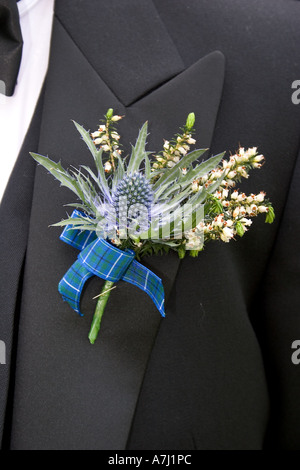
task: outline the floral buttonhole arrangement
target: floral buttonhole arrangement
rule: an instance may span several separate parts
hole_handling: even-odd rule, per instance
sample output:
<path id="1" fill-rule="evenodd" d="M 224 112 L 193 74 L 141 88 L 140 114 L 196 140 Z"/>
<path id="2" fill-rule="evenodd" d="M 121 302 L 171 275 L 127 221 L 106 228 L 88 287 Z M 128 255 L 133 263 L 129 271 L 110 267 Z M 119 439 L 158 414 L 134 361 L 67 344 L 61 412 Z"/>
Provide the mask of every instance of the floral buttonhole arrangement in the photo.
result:
<path id="1" fill-rule="evenodd" d="M 60 163 L 56 163 L 47 157 L 32 153 L 32 157 L 55 177 L 61 184 L 76 194 L 77 201 L 67 205 L 73 207 L 72 215 L 53 225 L 64 227 L 60 239 L 79 250 L 78 257 L 59 283 L 58 289 L 63 298 L 80 316 L 80 298 L 85 282 L 92 276 L 96 275 L 105 281 L 98 298 L 89 336 L 90 343 L 94 344 L 99 331 L 102 317 L 110 294 L 120 280 L 131 283 L 148 294 L 163 317 L 165 316 L 164 301 L 164 290 L 161 279 L 140 262 L 144 255 L 161 254 L 175 250 L 181 260 L 187 255 L 197 257 L 209 240 L 220 240 L 227 243 L 238 236 L 242 237 L 252 224 L 252 218 L 263 212 L 267 223 L 272 223 L 275 217 L 272 205 L 266 198 L 265 192 L 247 195 L 236 188 L 236 183 L 249 176 L 249 170 L 262 167 L 264 156 L 257 153 L 257 148 L 240 149 L 226 160 L 224 152 L 204 160 L 202 158 L 207 149 L 189 150 L 195 143 L 194 135 L 195 114 L 190 112 L 184 126 L 173 139 L 164 141 L 162 151 L 150 157 L 146 145 L 148 126 L 147 121 L 141 128 L 130 156 L 124 157 L 115 123 L 122 118 L 109 109 L 97 130 L 91 133 L 74 121 L 76 127 L 91 153 L 94 161 L 94 169 L 84 165 L 77 169 L 65 170 Z"/>

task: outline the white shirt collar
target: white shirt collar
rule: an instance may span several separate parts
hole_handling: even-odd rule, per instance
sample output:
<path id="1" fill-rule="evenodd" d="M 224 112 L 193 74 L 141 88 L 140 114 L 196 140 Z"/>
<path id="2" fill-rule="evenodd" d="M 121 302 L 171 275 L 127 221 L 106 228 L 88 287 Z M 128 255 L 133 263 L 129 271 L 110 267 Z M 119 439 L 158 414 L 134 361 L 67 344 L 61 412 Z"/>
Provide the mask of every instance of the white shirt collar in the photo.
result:
<path id="1" fill-rule="evenodd" d="M 35 6 L 35 4 L 39 2 L 41 0 L 22 0 L 17 3 L 19 11 L 20 18 L 26 14 L 29 10 Z"/>
<path id="2" fill-rule="evenodd" d="M 0 201 L 10 175 L 18 155 L 35 109 L 39 94 L 43 84 L 48 65 L 48 61 L 52 26 L 54 0 L 22 0 L 17 3 L 19 11 L 21 27 L 24 43 L 21 64 L 17 84 L 14 95 L 11 97 L 0 95 L 0 158 L 1 162 L 0 181 Z"/>

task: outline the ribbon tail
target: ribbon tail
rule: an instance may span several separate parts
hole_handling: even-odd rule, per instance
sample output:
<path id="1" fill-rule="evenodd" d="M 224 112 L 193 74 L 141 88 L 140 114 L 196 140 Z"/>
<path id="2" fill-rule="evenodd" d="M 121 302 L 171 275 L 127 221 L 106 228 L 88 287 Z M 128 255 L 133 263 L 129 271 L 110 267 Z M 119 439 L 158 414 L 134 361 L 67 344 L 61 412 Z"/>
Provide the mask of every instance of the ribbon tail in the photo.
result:
<path id="1" fill-rule="evenodd" d="M 158 276 L 134 259 L 128 268 L 122 278 L 123 280 L 132 284 L 138 287 L 149 295 L 152 300 L 160 313 L 162 317 L 165 317 L 164 302 L 164 290 L 163 286 L 162 281 Z"/>
<path id="2" fill-rule="evenodd" d="M 59 293 L 62 295 L 64 301 L 67 301 L 71 308 L 77 312 L 80 316 L 84 316 L 83 315 L 80 310 L 80 299 L 83 288 L 85 283 L 88 279 L 94 275 L 94 274 L 87 269 L 82 263 L 80 259 L 77 259 L 66 273 L 59 283 L 58 288 Z"/>
<path id="3" fill-rule="evenodd" d="M 76 311 L 79 315 L 83 316 L 80 310 L 80 301 L 81 295 L 85 282 L 94 275 L 98 276 L 106 281 L 116 282 L 121 279 L 134 285 L 147 293 L 154 303 L 161 315 L 165 317 L 164 302 L 164 291 L 162 280 L 154 273 L 134 259 L 134 252 L 131 250 L 122 251 L 105 240 L 97 238 L 95 232 L 81 231 L 75 228 L 72 225 L 68 225 L 60 236 L 61 240 L 80 250 L 78 258 L 60 281 L 58 289 L 64 300 L 68 302 L 72 309 Z M 79 211 L 73 211 L 72 218 L 80 215 Z"/>

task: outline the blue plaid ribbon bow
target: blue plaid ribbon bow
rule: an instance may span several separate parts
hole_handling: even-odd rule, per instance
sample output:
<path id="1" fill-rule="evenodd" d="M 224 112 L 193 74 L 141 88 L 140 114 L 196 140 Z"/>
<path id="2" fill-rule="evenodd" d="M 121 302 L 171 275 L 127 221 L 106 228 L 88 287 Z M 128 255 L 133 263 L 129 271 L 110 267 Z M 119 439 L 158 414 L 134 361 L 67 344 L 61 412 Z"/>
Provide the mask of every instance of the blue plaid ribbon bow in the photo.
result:
<path id="1" fill-rule="evenodd" d="M 164 306 L 164 288 L 161 280 L 157 275 L 134 259 L 136 254 L 131 250 L 123 251 L 112 245 L 104 239 L 98 238 L 95 232 L 86 230 L 82 231 L 76 229 L 71 225 L 67 225 L 61 234 L 60 239 L 70 245 L 80 250 L 78 258 L 66 273 L 59 283 L 58 289 L 63 298 L 78 314 L 82 316 L 80 309 L 80 301 L 81 295 L 85 282 L 94 275 L 106 280 L 114 282 L 121 280 L 131 283 L 147 293 L 153 301 L 162 316 L 165 317 Z M 78 211 L 74 211 L 72 216 L 78 215 Z"/>

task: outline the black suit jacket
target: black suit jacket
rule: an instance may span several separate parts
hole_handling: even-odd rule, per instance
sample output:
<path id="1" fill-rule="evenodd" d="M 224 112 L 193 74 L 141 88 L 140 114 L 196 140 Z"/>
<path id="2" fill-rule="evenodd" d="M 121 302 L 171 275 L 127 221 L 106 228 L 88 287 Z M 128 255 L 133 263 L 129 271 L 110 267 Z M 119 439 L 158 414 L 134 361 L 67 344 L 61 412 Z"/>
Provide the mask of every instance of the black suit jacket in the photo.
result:
<path id="1" fill-rule="evenodd" d="M 298 196 L 299 108 L 291 102 L 292 82 L 300 77 L 299 46 L 300 5 L 297 1 L 191 0 L 113 0 L 109 2 L 90 0 L 57 1 L 48 75 L 32 124 L 1 206 L 1 269 L 2 309 L 0 318 L 1 336 L 7 347 L 7 364 L 0 366 L 2 448 L 17 449 L 154 449 L 160 450 L 205 449 L 300 449 L 300 430 L 299 370 L 291 361 L 291 343 L 300 337 L 298 282 L 299 277 L 298 236 L 299 221 Z M 120 283 L 110 296 L 98 341 L 91 347 L 87 336 L 95 305 L 92 297 L 101 291 L 102 280 L 95 278 L 89 281 L 82 299 L 83 318 L 78 317 L 61 298 L 57 290 L 58 282 L 76 258 L 78 252 L 59 241 L 60 230 L 48 226 L 65 217 L 66 209 L 63 205 L 74 201 L 72 194 L 32 161 L 27 152 L 34 151 L 62 161 L 65 167 L 92 164 L 88 151 L 72 124 L 72 119 L 93 131 L 109 107 L 126 117 L 118 126 L 128 152 L 139 128 L 148 119 L 149 127 L 148 150 L 160 150 L 163 140 L 173 136 L 191 111 L 195 112 L 197 147 L 210 147 L 210 154 L 225 150 L 233 152 L 240 146 L 257 146 L 267 159 L 262 170 L 254 172 L 242 187 L 246 193 L 266 190 L 276 209 L 276 222 L 270 227 L 259 217 L 242 240 L 228 244 L 212 242 L 197 259 L 189 258 L 179 261 L 176 254 L 147 258 L 143 262 L 162 278 L 166 292 L 166 318 L 162 320 L 147 295 L 128 284 Z"/>

